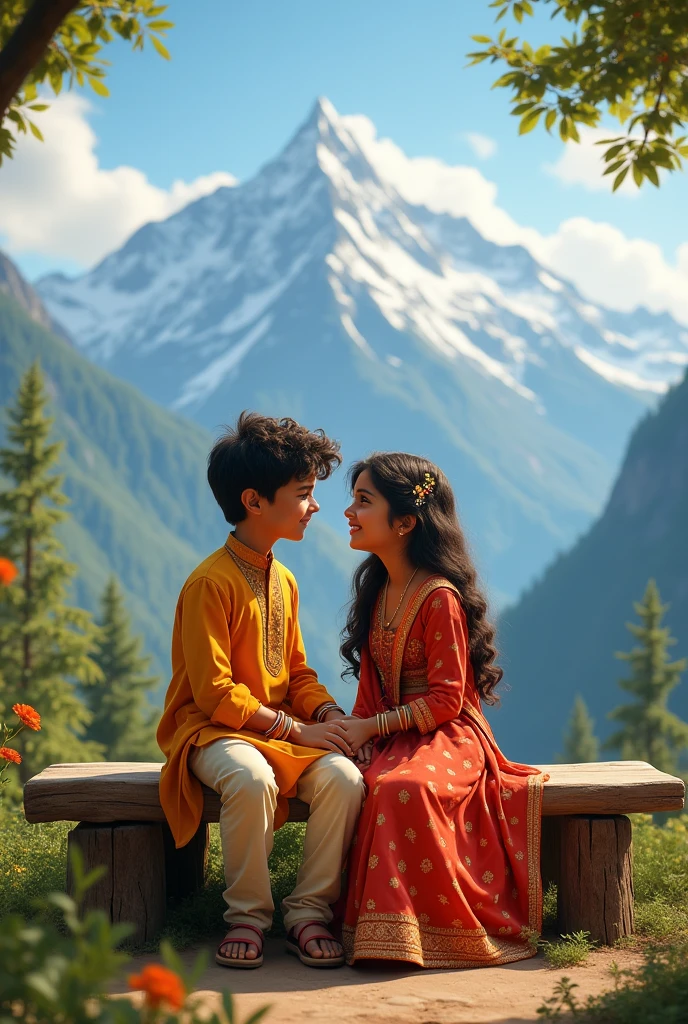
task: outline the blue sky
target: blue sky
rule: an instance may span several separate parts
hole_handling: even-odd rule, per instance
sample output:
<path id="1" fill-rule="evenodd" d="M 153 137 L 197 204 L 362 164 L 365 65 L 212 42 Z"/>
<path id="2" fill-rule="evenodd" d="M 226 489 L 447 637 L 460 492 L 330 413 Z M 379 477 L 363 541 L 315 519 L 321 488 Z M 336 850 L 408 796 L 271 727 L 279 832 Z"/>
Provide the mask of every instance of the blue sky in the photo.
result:
<path id="1" fill-rule="evenodd" d="M 170 4 L 168 15 L 177 24 L 167 37 L 172 61 L 162 61 L 151 48 L 134 54 L 121 42 L 108 48 L 110 98 L 101 100 L 87 91 L 91 108 L 84 116 L 97 136 L 94 154 L 101 169 L 137 168 L 153 186 L 166 190 L 173 184 L 224 170 L 244 181 L 281 148 L 307 114 L 318 94 L 327 96 L 342 114 L 365 114 L 409 156 L 433 156 L 449 164 L 474 164 L 498 189 L 498 204 L 521 224 L 546 234 L 556 231 L 562 221 L 578 217 L 615 226 L 628 238 L 657 243 L 669 264 L 686 238 L 687 174 L 668 177 L 659 193 L 648 185 L 638 196 L 595 191 L 588 182 L 568 183 L 546 169 L 561 159 L 564 144 L 539 130 L 520 138 L 504 91 L 489 88 L 497 73 L 489 64 L 467 69 L 465 55 L 473 46 L 471 34 L 493 32 L 493 15 L 487 0 L 349 0 L 341 2 L 264 0 L 243 5 L 223 0 L 179 0 Z M 56 235 L 49 243 L 23 238 L 0 214 L 0 240 L 30 277 L 57 267 L 72 272 L 89 261 L 75 258 L 67 238 L 63 250 Z M 466 134 L 479 133 L 496 141 L 496 153 L 486 160 L 475 155 Z M 549 20 L 526 21 L 521 31 L 534 41 L 553 35 Z M 0 196 L 4 180 L 14 187 L 5 167 L 0 172 Z"/>

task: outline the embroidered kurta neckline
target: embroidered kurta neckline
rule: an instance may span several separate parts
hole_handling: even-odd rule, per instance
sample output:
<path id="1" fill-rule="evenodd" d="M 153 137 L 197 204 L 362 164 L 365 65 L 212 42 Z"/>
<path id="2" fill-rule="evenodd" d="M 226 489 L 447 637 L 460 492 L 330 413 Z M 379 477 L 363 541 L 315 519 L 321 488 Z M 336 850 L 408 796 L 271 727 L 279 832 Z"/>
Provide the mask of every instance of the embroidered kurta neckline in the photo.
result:
<path id="1" fill-rule="evenodd" d="M 263 637 L 263 658 L 265 667 L 272 677 L 277 677 L 283 669 L 285 618 L 284 600 L 278 571 L 273 564 L 273 555 L 271 551 L 264 556 L 240 542 L 230 533 L 225 544 L 225 548 L 240 570 L 255 595 L 261 614 Z"/>
<path id="2" fill-rule="evenodd" d="M 226 546 L 233 555 L 255 567 L 260 568 L 266 571 L 271 564 L 274 557 L 271 550 L 267 555 L 263 555 L 239 541 L 233 532 L 227 536 Z"/>

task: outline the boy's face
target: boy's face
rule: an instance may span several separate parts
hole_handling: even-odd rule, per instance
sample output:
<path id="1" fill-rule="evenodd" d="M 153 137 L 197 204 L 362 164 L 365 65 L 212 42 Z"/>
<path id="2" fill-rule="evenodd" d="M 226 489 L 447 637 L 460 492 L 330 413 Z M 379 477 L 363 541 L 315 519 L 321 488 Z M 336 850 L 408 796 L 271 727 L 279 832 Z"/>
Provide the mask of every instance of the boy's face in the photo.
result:
<path id="1" fill-rule="evenodd" d="M 261 513 L 266 527 L 272 527 L 271 531 L 276 538 L 298 541 L 302 540 L 311 517 L 320 507 L 313 496 L 316 480 L 314 474 L 303 480 L 294 479 L 276 491 L 273 502 L 261 501 Z"/>

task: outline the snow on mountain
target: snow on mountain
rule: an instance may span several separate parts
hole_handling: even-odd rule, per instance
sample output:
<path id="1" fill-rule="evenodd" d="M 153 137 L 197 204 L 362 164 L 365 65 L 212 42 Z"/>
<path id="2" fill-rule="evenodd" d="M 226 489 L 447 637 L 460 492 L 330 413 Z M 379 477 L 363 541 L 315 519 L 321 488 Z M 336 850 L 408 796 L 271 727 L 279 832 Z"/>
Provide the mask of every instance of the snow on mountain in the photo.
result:
<path id="1" fill-rule="evenodd" d="M 514 594 L 559 549 L 571 540 L 600 508 L 631 427 L 688 364 L 688 334 L 667 315 L 617 313 L 586 302 L 569 283 L 545 271 L 522 246 L 499 246 L 483 238 L 467 220 L 407 202 L 376 165 L 375 151 L 356 130 L 356 120 L 342 117 L 322 99 L 282 153 L 248 182 L 199 199 L 165 221 L 143 226 L 123 246 L 82 277 L 49 276 L 37 286 L 45 305 L 87 355 L 157 399 L 213 428 L 246 406 L 295 416 L 340 436 L 348 458 L 375 447 L 424 451 L 446 468 L 456 486 L 464 520 L 495 593 Z"/>

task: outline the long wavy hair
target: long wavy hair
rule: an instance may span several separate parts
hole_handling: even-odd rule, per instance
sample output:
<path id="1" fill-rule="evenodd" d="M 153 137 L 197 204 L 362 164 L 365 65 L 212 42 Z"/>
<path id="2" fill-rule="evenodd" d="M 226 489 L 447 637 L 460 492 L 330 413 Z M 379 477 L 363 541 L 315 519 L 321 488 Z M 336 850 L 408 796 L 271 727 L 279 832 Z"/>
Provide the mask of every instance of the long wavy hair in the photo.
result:
<path id="1" fill-rule="evenodd" d="M 389 503 L 389 521 L 408 515 L 416 515 L 416 525 L 408 535 L 407 555 L 413 566 L 444 577 L 458 589 L 467 620 L 470 656 L 476 686 L 483 701 L 488 704 L 499 704 L 499 696 L 493 692 L 504 672 L 494 663 L 497 653 L 494 643 L 494 629 L 486 617 L 487 605 L 479 587 L 475 568 L 457 517 L 455 499 L 449 482 L 440 469 L 422 457 L 402 452 L 378 452 L 352 465 L 348 475 L 352 492 L 361 473 L 368 470 L 375 488 Z M 342 632 L 341 655 L 348 665 L 343 674 L 359 678 L 362 651 L 368 641 L 372 612 L 377 597 L 387 577 L 387 570 L 378 555 L 370 554 L 355 570 L 352 582 L 352 597 L 345 626 Z M 414 486 L 423 482 L 427 472 L 436 480 L 434 489 L 421 506 L 416 506 Z"/>

